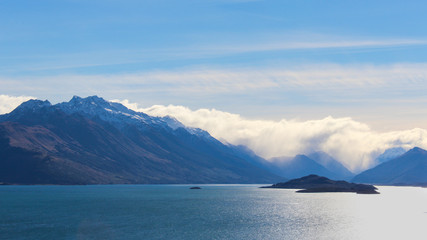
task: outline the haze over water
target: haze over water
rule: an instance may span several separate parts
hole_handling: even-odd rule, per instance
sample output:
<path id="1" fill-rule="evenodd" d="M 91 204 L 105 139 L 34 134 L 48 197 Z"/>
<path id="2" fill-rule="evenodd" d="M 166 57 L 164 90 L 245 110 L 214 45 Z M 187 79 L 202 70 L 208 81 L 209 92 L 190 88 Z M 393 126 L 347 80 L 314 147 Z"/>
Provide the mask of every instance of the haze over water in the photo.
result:
<path id="1" fill-rule="evenodd" d="M 0 186 L 0 230 L 2 239 L 235 239 L 424 239 L 427 234 L 427 189 L 408 187 L 379 187 L 380 195 L 365 195 L 350 193 L 332 193 L 298 194 L 294 190 L 276 189 L 258 189 L 259 185 L 201 185 L 202 190 L 190 190 L 188 185 L 105 185 L 101 186 Z"/>

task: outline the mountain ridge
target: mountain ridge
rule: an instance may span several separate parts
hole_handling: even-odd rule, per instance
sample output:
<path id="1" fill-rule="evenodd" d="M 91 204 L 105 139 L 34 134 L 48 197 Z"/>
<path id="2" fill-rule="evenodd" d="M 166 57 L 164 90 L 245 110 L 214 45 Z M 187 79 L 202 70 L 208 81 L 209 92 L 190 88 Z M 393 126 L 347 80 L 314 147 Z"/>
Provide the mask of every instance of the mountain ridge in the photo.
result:
<path id="1" fill-rule="evenodd" d="M 268 162 L 264 163 L 272 172 L 279 175 L 290 179 L 297 178 L 311 174 L 315 174 L 325 176 L 335 176 L 335 174 L 331 172 L 320 164 L 315 161 L 307 156 L 302 154 L 300 154 L 293 157 L 278 157 L 269 159 Z"/>
<path id="2" fill-rule="evenodd" d="M 367 170 L 357 175 L 353 179 L 354 182 L 369 183 L 385 185 L 416 185 L 427 186 L 427 151 L 418 147 L 414 147 L 402 155 L 378 165 L 378 166 Z"/>
<path id="3" fill-rule="evenodd" d="M 202 130 L 186 127 L 171 117 L 164 118 L 154 117 L 128 109 L 121 104 L 108 102 L 97 96 L 82 98 L 75 96 L 68 102 L 51 105 L 49 101 L 31 100 L 23 103 L 10 113 L 0 116 L 0 138 L 2 142 L 0 150 L 1 161 L 0 182 L 20 182 L 24 184 L 98 184 L 121 183 L 253 183 L 272 182 L 281 178 L 265 170 L 254 166 L 235 154 L 235 150 L 223 144 Z M 25 166 L 34 165 L 32 181 L 26 169 L 27 176 L 17 168 L 16 158 Z M 14 172 L 15 178 L 6 172 Z M 29 157 L 16 157 L 25 155 Z"/>
<path id="4" fill-rule="evenodd" d="M 336 179 L 349 180 L 355 176 L 355 174 L 347 169 L 345 166 L 335 159 L 326 153 L 324 152 L 315 152 L 308 155 L 308 157 L 312 159 L 321 165 L 334 174 L 334 175 L 329 176 L 329 178 Z"/>

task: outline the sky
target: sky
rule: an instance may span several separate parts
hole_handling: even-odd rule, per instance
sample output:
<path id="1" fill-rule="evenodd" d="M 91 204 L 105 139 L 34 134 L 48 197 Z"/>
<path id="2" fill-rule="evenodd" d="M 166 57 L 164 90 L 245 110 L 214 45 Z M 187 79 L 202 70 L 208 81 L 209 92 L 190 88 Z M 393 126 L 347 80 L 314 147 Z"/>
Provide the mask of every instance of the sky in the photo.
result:
<path id="1" fill-rule="evenodd" d="M 261 126 L 286 122 L 304 124 L 325 122 L 350 122 L 362 127 L 360 131 L 379 136 L 395 133 L 404 134 L 415 133 L 417 140 L 379 141 L 375 149 L 364 147 L 359 161 L 354 168 L 370 165 L 371 154 L 380 152 L 386 147 L 403 144 L 408 147 L 425 142 L 423 133 L 427 126 L 427 28 L 423 27 L 427 20 L 425 1 L 392 1 L 238 0 L 152 0 L 143 1 L 83 0 L 0 0 L 0 112 L 5 113 L 24 100 L 30 98 L 47 99 L 54 103 L 70 100 L 73 95 L 83 96 L 97 95 L 110 100 L 127 101 L 142 109 L 158 115 L 178 115 L 174 109 L 182 107 L 191 115 L 198 116 L 200 110 L 233 114 L 243 121 L 262 122 Z M 283 147 L 296 139 L 290 137 L 270 144 L 275 146 L 255 147 L 264 157 L 309 150 L 301 148 L 288 149 Z M 235 144 L 244 143 L 259 136 L 253 134 L 242 140 L 224 133 L 217 136 Z M 187 121 L 197 127 L 207 127 L 199 121 Z M 205 113 L 214 123 L 221 121 Z M 309 149 L 329 150 L 323 146 Z M 312 145 L 300 139 L 300 145 Z M 334 155 L 343 158 L 352 153 Z M 279 151 L 267 150 L 271 148 L 288 150 Z M 259 129 L 257 124 L 249 129 Z"/>

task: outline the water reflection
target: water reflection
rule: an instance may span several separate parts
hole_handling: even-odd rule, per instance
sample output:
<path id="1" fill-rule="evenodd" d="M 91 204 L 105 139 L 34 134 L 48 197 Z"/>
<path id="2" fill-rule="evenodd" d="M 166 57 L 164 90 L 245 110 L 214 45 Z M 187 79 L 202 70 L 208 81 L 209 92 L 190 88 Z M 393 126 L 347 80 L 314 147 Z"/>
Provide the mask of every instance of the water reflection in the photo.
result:
<path id="1" fill-rule="evenodd" d="M 126 185 L 115 186 L 8 186 L 0 187 L 0 217 L 0 230 L 4 239 L 29 239 L 39 236 L 48 239 L 73 239 L 104 238 L 112 237 L 116 239 L 427 239 L 427 189 L 411 187 L 379 187 L 380 195 L 363 195 L 351 193 L 297 193 L 293 190 L 281 189 L 261 189 L 253 185 L 204 185 L 200 191 L 190 191 L 186 185 Z"/>

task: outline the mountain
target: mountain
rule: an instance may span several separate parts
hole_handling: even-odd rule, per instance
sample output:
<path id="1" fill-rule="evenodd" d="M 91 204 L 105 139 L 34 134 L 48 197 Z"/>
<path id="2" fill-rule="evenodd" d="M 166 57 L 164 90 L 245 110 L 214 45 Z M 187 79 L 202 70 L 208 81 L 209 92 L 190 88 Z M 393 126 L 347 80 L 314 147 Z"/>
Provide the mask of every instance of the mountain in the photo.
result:
<path id="1" fill-rule="evenodd" d="M 75 96 L 70 101 L 53 105 L 49 101 L 30 100 L 22 104 L 9 114 L 0 115 L 0 182 L 18 184 L 81 184 L 152 183 L 269 183 L 283 179 L 248 162 L 251 156 L 232 147 L 221 143 L 203 130 L 186 127 L 171 117 L 152 117 L 140 112 L 135 112 L 118 103 L 109 102 L 97 96 L 82 98 Z"/>
<path id="2" fill-rule="evenodd" d="M 354 174 L 351 172 L 339 162 L 325 152 L 315 152 L 308 155 L 308 157 L 312 159 L 321 165 L 334 174 L 334 175 L 328 177 L 334 179 L 349 180 L 354 177 Z"/>
<path id="3" fill-rule="evenodd" d="M 375 166 L 379 165 L 379 164 L 383 163 L 400 156 L 404 154 L 407 151 L 403 148 L 399 147 L 394 147 L 396 148 L 391 148 L 384 151 L 384 153 L 383 153 L 376 158 L 374 162 L 375 162 Z"/>
<path id="4" fill-rule="evenodd" d="M 290 178 L 301 177 L 310 174 L 317 174 L 326 176 L 332 179 L 342 180 L 342 179 L 346 180 L 351 179 L 354 175 L 340 163 L 324 152 L 319 152 L 313 153 L 308 156 L 304 155 L 298 155 L 294 157 L 277 157 L 266 160 L 258 156 L 245 146 L 234 146 L 232 147 L 238 150 L 236 154 L 246 153 L 245 154 L 250 157 L 241 156 L 255 166 L 265 169 L 283 177 Z"/>
<path id="5" fill-rule="evenodd" d="M 328 170 L 324 167 L 312 159 L 304 155 L 298 155 L 292 158 L 284 157 L 270 158 L 268 162 L 264 163 L 267 168 L 274 173 L 280 176 L 292 179 L 312 174 L 315 174 L 329 177 L 334 178 L 335 174 Z"/>
<path id="6" fill-rule="evenodd" d="M 247 147 L 243 145 L 236 145 L 238 146 L 233 145 L 229 145 L 230 148 L 234 150 L 234 154 L 245 160 L 251 164 L 260 168 L 266 170 L 270 172 L 277 172 L 276 175 L 281 176 L 282 176 L 282 181 L 287 180 L 280 171 L 275 171 L 277 170 L 275 165 L 261 157 L 255 154 L 252 150 Z"/>
<path id="7" fill-rule="evenodd" d="M 390 185 L 427 185 L 427 151 L 417 147 L 416 147 L 398 157 L 383 163 L 371 169 L 365 171 L 354 177 L 353 182 L 368 183 Z"/>

